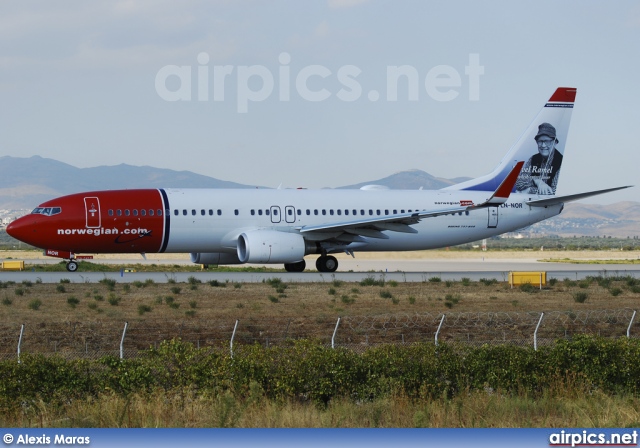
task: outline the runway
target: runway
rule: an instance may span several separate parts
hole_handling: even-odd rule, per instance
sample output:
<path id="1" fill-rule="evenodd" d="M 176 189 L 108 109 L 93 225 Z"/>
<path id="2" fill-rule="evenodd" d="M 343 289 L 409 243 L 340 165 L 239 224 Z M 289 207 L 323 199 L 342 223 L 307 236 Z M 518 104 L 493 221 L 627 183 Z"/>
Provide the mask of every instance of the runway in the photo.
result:
<path id="1" fill-rule="evenodd" d="M 345 257 L 340 259 L 340 269 L 334 273 L 321 273 L 311 270 L 301 273 L 273 272 L 230 272 L 218 271 L 214 268 L 205 271 L 172 273 L 162 271 L 162 265 L 158 265 L 159 272 L 36 272 L 28 269 L 24 271 L 7 271 L 0 273 L 0 280 L 18 282 L 27 281 L 49 283 L 59 283 L 61 279 L 68 279 L 75 283 L 96 283 L 105 278 L 113 279 L 122 284 L 150 279 L 157 283 L 166 283 L 170 281 L 187 282 L 190 277 L 194 277 L 203 282 L 214 280 L 221 282 L 242 283 L 261 282 L 270 278 L 277 277 L 287 282 L 330 282 L 334 280 L 340 280 L 348 282 L 358 282 L 368 277 L 383 278 L 388 281 L 407 282 L 425 282 L 434 277 L 438 277 L 442 280 L 458 281 L 465 277 L 475 282 L 483 278 L 508 281 L 509 271 L 545 271 L 548 278 L 580 280 L 588 276 L 631 276 L 640 278 L 640 266 L 629 264 L 579 264 L 535 261 L 531 259 L 486 259 L 482 257 L 475 259 L 354 259 Z M 165 264 L 190 264 L 181 259 L 161 261 Z M 138 260 L 119 260 L 108 260 L 109 263 L 138 263 Z"/>

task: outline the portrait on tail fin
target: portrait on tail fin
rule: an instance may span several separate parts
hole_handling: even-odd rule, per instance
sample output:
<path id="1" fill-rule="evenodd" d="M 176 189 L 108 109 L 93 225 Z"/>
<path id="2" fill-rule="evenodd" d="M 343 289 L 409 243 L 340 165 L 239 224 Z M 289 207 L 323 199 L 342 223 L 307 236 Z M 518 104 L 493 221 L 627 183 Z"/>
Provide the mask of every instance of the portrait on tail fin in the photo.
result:
<path id="1" fill-rule="evenodd" d="M 549 123 L 544 122 L 539 125 L 537 134 L 534 138 L 537 145 L 538 153 L 530 157 L 526 162 L 522 169 L 515 186 L 516 191 L 523 193 L 542 195 L 555 195 L 561 166 L 563 157 L 556 146 L 559 142 L 556 136 L 556 128 Z"/>

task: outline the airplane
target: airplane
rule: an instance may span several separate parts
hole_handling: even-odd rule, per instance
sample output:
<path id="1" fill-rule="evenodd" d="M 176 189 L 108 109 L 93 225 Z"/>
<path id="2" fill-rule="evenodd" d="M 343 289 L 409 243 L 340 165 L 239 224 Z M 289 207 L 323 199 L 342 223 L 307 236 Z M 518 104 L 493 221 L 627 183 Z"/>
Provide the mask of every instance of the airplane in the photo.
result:
<path id="1" fill-rule="evenodd" d="M 560 214 L 565 203 L 630 187 L 626 186 L 561 196 L 555 194 L 565 153 L 567 136 L 576 94 L 576 88 L 560 87 L 555 91 L 535 118 L 493 171 L 486 175 L 438 190 L 397 190 L 365 188 L 359 190 L 327 189 L 191 189 L 167 188 L 96 191 L 67 195 L 42 203 L 29 214 L 19 218 L 8 225 L 7 233 L 14 238 L 44 250 L 45 255 L 67 260 L 66 269 L 71 272 L 78 270 L 77 260 L 91 257 L 76 254 L 87 253 L 160 253 L 190 253 L 191 262 L 204 265 L 219 265 L 253 263 L 266 264 L 283 264 L 287 272 L 302 272 L 306 269 L 305 255 L 318 254 L 316 269 L 321 272 L 335 272 L 339 262 L 332 254 L 343 252 L 352 255 L 360 251 L 409 251 L 447 247 L 480 240 L 519 229 Z"/>

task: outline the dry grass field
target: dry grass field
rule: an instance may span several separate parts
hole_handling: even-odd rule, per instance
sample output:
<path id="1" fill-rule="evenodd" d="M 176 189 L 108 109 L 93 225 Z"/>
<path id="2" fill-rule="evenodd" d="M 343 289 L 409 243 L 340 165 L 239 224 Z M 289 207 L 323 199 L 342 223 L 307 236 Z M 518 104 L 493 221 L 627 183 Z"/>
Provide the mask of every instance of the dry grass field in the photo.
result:
<path id="1" fill-rule="evenodd" d="M 354 327 L 348 341 L 359 340 L 357 336 L 367 331 L 367 340 L 380 332 L 379 316 L 385 316 L 385 325 L 407 327 L 406 323 L 392 324 L 394 320 L 408 319 L 412 325 L 437 326 L 433 321 L 416 323 L 416 316 L 450 314 L 498 313 L 523 315 L 543 312 L 596 313 L 606 310 L 638 309 L 640 292 L 633 279 L 596 279 L 581 281 L 562 280 L 542 288 L 511 288 L 508 283 L 489 281 L 429 281 L 418 283 L 383 281 L 383 274 L 372 274 L 368 284 L 337 281 L 321 283 L 282 283 L 276 274 L 266 283 L 199 282 L 167 283 L 161 284 L 145 281 L 130 283 L 62 283 L 56 284 L 3 282 L 0 291 L 0 353 L 14 353 L 20 325 L 25 324 L 25 348 L 36 351 L 58 351 L 84 344 L 91 350 L 117 349 L 125 321 L 130 326 L 128 340 L 139 350 L 166 338 L 181 337 L 210 345 L 229 340 L 235 321 L 239 319 L 242 341 L 262 342 L 283 337 L 318 337 L 328 341 L 339 316 L 352 326 L 365 325 L 375 332 Z M 433 329 L 402 330 L 402 342 L 405 337 L 424 338 Z M 527 338 L 531 333 L 530 327 L 537 319 L 534 315 L 524 327 L 518 337 Z M 619 327 L 625 322 L 612 322 Z M 585 298 L 581 304 L 575 297 Z M 614 334 L 625 330 L 616 328 Z M 340 335 L 345 337 L 345 326 Z"/>

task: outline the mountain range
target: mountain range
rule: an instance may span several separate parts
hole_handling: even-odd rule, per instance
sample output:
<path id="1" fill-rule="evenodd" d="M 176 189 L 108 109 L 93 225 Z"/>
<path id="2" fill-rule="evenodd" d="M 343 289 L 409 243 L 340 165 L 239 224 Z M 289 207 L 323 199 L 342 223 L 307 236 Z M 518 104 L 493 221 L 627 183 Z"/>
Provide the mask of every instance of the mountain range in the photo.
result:
<path id="1" fill-rule="evenodd" d="M 0 158 L 0 210 L 11 210 L 30 209 L 48 199 L 76 192 L 109 189 L 157 188 L 255 188 L 257 185 L 247 185 L 221 180 L 187 171 L 178 171 L 147 166 L 134 166 L 125 164 L 87 168 L 78 168 L 62 162 L 38 156 L 24 158 L 5 156 Z M 562 215 L 527 228 L 525 232 L 534 233 L 555 234 L 561 236 L 596 236 L 607 235 L 623 237 L 640 235 L 640 202 L 621 202 L 610 205 L 598 205 L 568 202 Z M 438 189 L 468 180 L 469 178 L 446 179 L 433 176 L 421 170 L 408 170 L 380 179 L 339 188 L 360 188 L 366 185 L 378 185 L 392 189 Z"/>
<path id="2" fill-rule="evenodd" d="M 178 171 L 147 166 L 134 166 L 125 164 L 87 168 L 78 168 L 62 162 L 38 156 L 27 158 L 5 156 L 0 158 L 0 209 L 29 209 L 46 200 L 75 192 L 114 189 L 156 188 L 254 188 L 258 185 L 248 185 L 225 181 L 187 171 Z M 451 179 L 437 178 L 423 171 L 412 170 L 394 174 L 381 180 L 346 186 L 340 188 L 360 188 L 365 185 L 372 184 L 380 185 L 393 189 L 439 189 L 468 179 L 469 178 Z"/>

